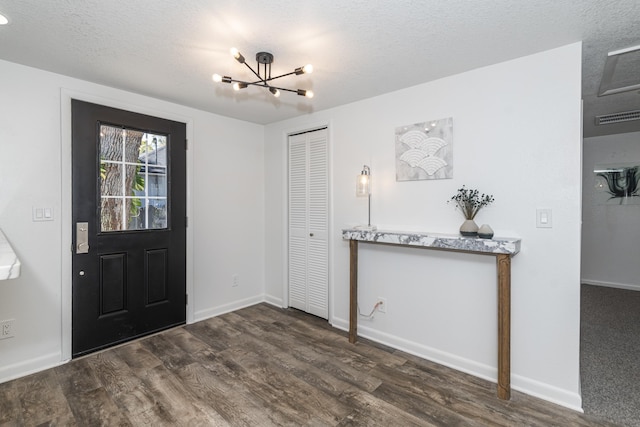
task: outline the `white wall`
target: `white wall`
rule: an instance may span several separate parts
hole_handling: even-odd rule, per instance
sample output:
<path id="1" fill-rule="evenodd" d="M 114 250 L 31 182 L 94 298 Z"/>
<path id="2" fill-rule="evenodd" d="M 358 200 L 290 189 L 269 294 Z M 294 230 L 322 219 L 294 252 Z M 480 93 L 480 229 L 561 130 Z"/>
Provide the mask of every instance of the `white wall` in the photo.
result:
<path id="1" fill-rule="evenodd" d="M 7 62 L 0 61 L 0 227 L 16 251 L 22 263 L 21 278 L 0 282 L 0 320 L 15 319 L 15 338 L 0 341 L 0 382 L 60 363 L 70 354 L 70 211 L 70 98 L 75 97 L 116 107 L 186 122 L 190 142 L 188 154 L 188 208 L 190 219 L 188 234 L 188 286 L 190 293 L 189 320 L 200 319 L 264 300 L 264 196 L 261 182 L 264 172 L 263 127 L 166 102 Z M 34 206 L 54 208 L 55 220 L 50 222 L 32 222 L 32 210 Z M 240 274 L 240 286 L 231 288 L 231 274 Z"/>
<path id="2" fill-rule="evenodd" d="M 512 387 L 576 409 L 581 407 L 579 388 L 579 333 L 581 137 L 581 43 L 564 47 L 435 81 L 370 99 L 267 126 L 265 131 L 266 257 L 266 297 L 273 302 L 287 302 L 283 295 L 286 277 L 286 133 L 324 123 L 329 125 L 331 153 L 331 236 L 330 323 L 343 329 L 348 327 L 348 244 L 341 239 L 341 228 L 366 222 L 366 200 L 354 196 L 354 180 L 364 163 L 372 167 L 372 223 L 383 229 L 420 230 L 455 234 L 464 218 L 446 202 L 462 184 L 493 194 L 497 201 L 478 215 L 478 223 L 490 223 L 497 235 L 522 237 L 522 252 L 512 259 Z M 377 315 L 373 321 L 359 320 L 359 334 L 495 381 L 497 363 L 495 262 L 493 257 L 362 244 L 360 248 L 359 304 L 368 313 L 377 297 L 387 298 L 387 313 Z M 398 126 L 453 116 L 454 130 L 454 178 L 450 180 L 395 182 L 394 131 Z M 536 229 L 535 212 L 540 207 L 553 209 L 553 229 Z"/>
<path id="3" fill-rule="evenodd" d="M 640 290 L 640 263 L 638 263 L 638 254 L 640 250 L 640 227 L 637 222 L 640 217 L 640 204 L 630 205 L 610 205 L 598 204 L 596 200 L 594 165 L 599 164 L 610 164 L 635 162 L 640 165 L 640 132 L 588 138 L 584 139 L 583 176 L 583 221 L 582 244 L 582 283 L 636 290 Z"/>

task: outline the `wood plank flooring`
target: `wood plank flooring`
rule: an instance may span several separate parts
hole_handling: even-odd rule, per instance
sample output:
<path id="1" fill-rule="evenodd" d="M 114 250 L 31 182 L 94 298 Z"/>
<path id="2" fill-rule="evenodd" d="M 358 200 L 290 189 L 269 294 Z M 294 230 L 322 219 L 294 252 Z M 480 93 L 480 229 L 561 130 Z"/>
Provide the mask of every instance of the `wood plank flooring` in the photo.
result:
<path id="1" fill-rule="evenodd" d="M 239 311 L 168 331 L 79 359 L 58 367 L 0 385 L 0 426 L 138 426 L 142 425 L 211 426 L 564 426 L 606 426 L 611 424 L 514 391 L 510 402 L 496 399 L 496 385 L 384 346 L 364 340 L 354 345 L 348 343 L 347 334 L 330 327 L 326 321 L 294 310 L 282 310 L 263 303 Z"/>

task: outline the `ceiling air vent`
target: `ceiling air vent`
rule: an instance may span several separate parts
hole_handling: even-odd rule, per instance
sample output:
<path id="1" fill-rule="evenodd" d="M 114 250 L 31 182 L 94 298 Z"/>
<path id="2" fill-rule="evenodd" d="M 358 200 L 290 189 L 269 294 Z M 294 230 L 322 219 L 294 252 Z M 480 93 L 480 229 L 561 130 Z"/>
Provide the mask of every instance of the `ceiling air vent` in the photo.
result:
<path id="1" fill-rule="evenodd" d="M 595 125 L 601 125 L 610 124 L 624 122 L 636 120 L 640 120 L 640 109 L 635 111 L 630 111 L 598 116 L 595 117 Z"/>

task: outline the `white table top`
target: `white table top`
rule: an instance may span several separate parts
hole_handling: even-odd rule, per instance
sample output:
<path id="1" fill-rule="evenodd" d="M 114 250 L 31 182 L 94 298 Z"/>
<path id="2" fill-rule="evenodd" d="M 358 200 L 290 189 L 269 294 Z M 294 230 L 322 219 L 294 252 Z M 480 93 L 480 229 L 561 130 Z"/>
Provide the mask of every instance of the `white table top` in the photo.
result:
<path id="1" fill-rule="evenodd" d="M 19 277 L 21 264 L 10 244 L 0 229 L 0 280 L 5 280 Z"/>
<path id="2" fill-rule="evenodd" d="M 375 230 L 371 231 L 355 229 L 343 229 L 342 232 L 343 239 L 356 240 L 366 242 L 427 247 L 438 249 L 483 253 L 516 255 L 520 250 L 521 239 L 517 238 L 499 237 L 495 237 L 491 239 L 485 239 L 474 237 L 465 237 L 458 235 L 451 235 L 423 232 L 406 232 L 386 230 Z"/>

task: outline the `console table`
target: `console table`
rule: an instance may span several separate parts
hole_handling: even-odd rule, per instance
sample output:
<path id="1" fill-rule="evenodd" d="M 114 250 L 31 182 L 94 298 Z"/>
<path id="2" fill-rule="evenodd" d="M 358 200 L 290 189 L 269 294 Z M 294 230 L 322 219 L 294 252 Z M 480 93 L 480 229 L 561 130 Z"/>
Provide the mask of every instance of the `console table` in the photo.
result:
<path id="1" fill-rule="evenodd" d="M 437 250 L 443 250 L 484 255 L 496 256 L 498 291 L 498 376 L 497 394 L 500 399 L 510 400 L 510 317 L 511 257 L 519 252 L 521 240 L 516 238 L 501 238 L 485 239 L 464 237 L 457 235 L 448 235 L 418 232 L 405 232 L 377 230 L 373 231 L 354 229 L 343 229 L 342 234 L 343 239 L 349 240 L 350 252 L 350 289 L 349 342 L 355 343 L 357 339 L 357 306 L 358 242 L 366 243 L 395 245 Z"/>

